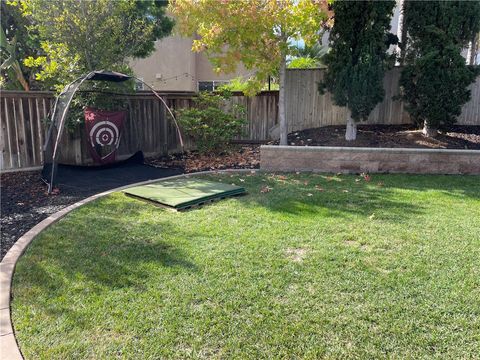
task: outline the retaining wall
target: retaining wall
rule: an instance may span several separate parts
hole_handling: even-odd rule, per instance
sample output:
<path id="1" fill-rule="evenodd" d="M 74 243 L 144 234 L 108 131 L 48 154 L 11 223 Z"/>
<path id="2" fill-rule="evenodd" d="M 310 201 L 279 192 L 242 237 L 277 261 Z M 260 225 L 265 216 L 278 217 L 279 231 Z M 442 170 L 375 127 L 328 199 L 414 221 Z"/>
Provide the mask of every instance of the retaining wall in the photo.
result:
<path id="1" fill-rule="evenodd" d="M 261 147 L 261 154 L 260 169 L 266 171 L 279 171 L 283 172 L 302 171 L 344 173 L 359 173 L 363 172 L 376 173 L 402 173 L 425 174 L 480 174 L 480 150 L 421 149 L 405 148 L 372 148 L 350 147 L 328 147 L 282 146 L 266 145 Z"/>

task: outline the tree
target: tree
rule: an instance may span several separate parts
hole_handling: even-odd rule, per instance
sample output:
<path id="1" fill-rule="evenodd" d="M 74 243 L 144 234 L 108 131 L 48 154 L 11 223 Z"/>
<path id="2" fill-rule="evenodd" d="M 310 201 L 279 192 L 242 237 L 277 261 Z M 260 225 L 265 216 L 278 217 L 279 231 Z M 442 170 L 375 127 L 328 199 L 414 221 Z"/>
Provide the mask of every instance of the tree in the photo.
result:
<path id="1" fill-rule="evenodd" d="M 114 0 L 26 0 L 17 2 L 24 15 L 30 19 L 32 24 L 31 28 L 38 31 L 43 55 L 35 57 L 29 57 L 24 61 L 28 66 L 38 68 L 37 79 L 52 84 L 64 85 L 77 77 L 84 72 L 101 69 L 110 69 L 122 71 L 128 71 L 127 59 L 131 58 L 148 56 L 154 49 L 154 41 L 169 34 L 173 26 L 173 20 L 165 16 L 166 1 Z"/>
<path id="2" fill-rule="evenodd" d="M 405 1 L 405 22 L 408 32 L 407 52 L 400 82 L 402 89 L 402 97 L 411 116 L 417 124 L 425 126 L 423 131 L 425 136 L 435 136 L 439 127 L 454 123 L 461 112 L 461 106 L 470 99 L 470 92 L 467 88 L 475 79 L 479 72 L 479 67 L 467 66 L 465 60 L 461 55 L 461 50 L 466 47 L 480 29 L 480 2 L 448 1 Z"/>
<path id="3" fill-rule="evenodd" d="M 309 69 L 318 68 L 320 65 L 319 60 L 315 59 L 316 58 L 304 57 L 297 57 L 289 60 L 288 63 L 287 68 L 298 69 Z"/>
<path id="4" fill-rule="evenodd" d="M 251 95 L 260 90 L 268 76 L 279 72 L 279 108 L 280 144 L 287 145 L 287 125 L 285 115 L 285 76 L 287 56 L 294 54 L 295 49 L 290 40 L 302 38 L 307 44 L 314 43 L 317 39 L 322 20 L 326 20 L 326 14 L 322 8 L 324 2 L 317 0 L 238 0 L 234 1 L 204 0 L 197 1 L 185 0 L 175 0 L 171 2 L 170 8 L 176 19 L 181 33 L 195 38 L 193 45 L 193 51 L 204 51 L 214 65 L 217 71 L 233 72 L 240 61 L 248 69 L 252 69 L 255 73 L 248 81 L 247 94 Z"/>
<path id="5" fill-rule="evenodd" d="M 301 46 L 296 46 L 296 51 L 293 57 L 288 60 L 287 67 L 290 68 L 300 68 L 305 69 L 312 68 L 325 67 L 322 63 L 322 57 L 328 52 L 328 47 L 324 47 L 318 42 L 311 46 L 307 45 Z"/>
<path id="6" fill-rule="evenodd" d="M 387 61 L 387 55 L 386 51 L 391 44 L 395 43 L 396 36 L 389 34 L 391 16 L 395 5 L 395 1 L 369 1 L 338 1 L 333 4 L 334 18 L 334 23 L 330 37 L 330 51 L 324 58 L 324 62 L 327 67 L 323 82 L 319 84 L 319 90 L 323 93 L 326 89 L 332 93 L 334 102 L 340 106 L 347 106 L 349 110 L 345 139 L 349 141 L 355 140 L 357 131 L 356 122 L 367 119 L 371 111 L 384 98 L 383 79 Z"/>
<path id="7" fill-rule="evenodd" d="M 35 55 L 39 46 L 35 32 L 30 32 L 26 29 L 29 25 L 28 21 L 22 14 L 18 7 L 7 1 L 1 1 L 1 9 L 0 13 L 1 19 L 0 39 L 1 59 L 0 58 L 1 68 L 2 88 L 13 89 L 21 89 L 28 91 L 31 85 L 29 80 L 31 73 L 30 69 L 24 66 L 22 60 L 29 56 Z"/>

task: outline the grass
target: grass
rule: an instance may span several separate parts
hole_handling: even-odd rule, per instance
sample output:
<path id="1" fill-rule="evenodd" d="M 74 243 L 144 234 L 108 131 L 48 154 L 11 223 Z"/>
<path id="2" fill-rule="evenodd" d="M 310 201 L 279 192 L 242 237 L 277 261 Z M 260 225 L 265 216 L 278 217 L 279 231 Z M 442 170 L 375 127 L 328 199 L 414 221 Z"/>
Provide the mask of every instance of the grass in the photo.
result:
<path id="1" fill-rule="evenodd" d="M 374 175 L 369 182 L 356 176 L 296 175 L 243 175 L 217 175 L 210 178 L 245 186 L 250 195 L 221 201 L 193 211 L 174 213 L 117 193 L 78 209 L 39 236 L 20 260 L 14 277 L 12 313 L 17 339 L 26 359 L 97 359 L 232 358 L 236 359 L 285 358 L 479 358 L 480 343 L 480 176 L 448 176 Z"/>

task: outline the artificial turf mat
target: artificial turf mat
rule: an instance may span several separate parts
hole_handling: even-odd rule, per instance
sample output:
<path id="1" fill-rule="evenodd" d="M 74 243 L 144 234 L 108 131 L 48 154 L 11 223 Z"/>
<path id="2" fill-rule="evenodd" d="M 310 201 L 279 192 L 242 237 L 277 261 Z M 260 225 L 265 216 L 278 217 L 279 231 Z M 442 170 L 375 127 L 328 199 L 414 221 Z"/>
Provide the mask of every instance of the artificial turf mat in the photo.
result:
<path id="1" fill-rule="evenodd" d="M 125 194 L 150 201 L 179 210 L 204 203 L 204 202 L 230 196 L 239 195 L 246 192 L 244 188 L 238 186 L 195 178 L 178 178 L 180 179 L 167 180 L 140 186 L 133 187 L 123 190 Z"/>

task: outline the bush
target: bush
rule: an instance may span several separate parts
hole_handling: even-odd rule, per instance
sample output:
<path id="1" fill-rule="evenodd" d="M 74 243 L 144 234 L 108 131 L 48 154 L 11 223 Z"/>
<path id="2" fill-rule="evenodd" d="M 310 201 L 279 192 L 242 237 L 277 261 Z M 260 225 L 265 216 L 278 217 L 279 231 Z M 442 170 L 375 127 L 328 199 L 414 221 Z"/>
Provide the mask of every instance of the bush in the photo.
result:
<path id="1" fill-rule="evenodd" d="M 429 136 L 435 136 L 438 128 L 456 123 L 456 116 L 461 115 L 461 107 L 472 97 L 468 87 L 480 73 L 480 67 L 467 66 L 461 52 L 475 36 L 480 29 L 480 2 L 444 1 L 407 1 L 405 9 L 405 25 L 408 30 L 408 40 L 406 48 L 405 66 L 402 71 L 400 82 L 402 90 L 402 97 L 413 120 L 419 125 L 424 124 L 424 135 Z"/>
<path id="2" fill-rule="evenodd" d="M 243 127 L 246 123 L 245 110 L 243 106 L 236 104 L 228 106 L 227 100 L 232 96 L 229 92 L 217 93 L 213 93 L 201 92 L 194 100 L 194 106 L 191 108 L 178 110 L 178 120 L 180 125 L 185 132 L 194 139 L 198 149 L 201 152 L 217 151 L 224 150 L 228 144 L 234 137 L 242 134 Z"/>

